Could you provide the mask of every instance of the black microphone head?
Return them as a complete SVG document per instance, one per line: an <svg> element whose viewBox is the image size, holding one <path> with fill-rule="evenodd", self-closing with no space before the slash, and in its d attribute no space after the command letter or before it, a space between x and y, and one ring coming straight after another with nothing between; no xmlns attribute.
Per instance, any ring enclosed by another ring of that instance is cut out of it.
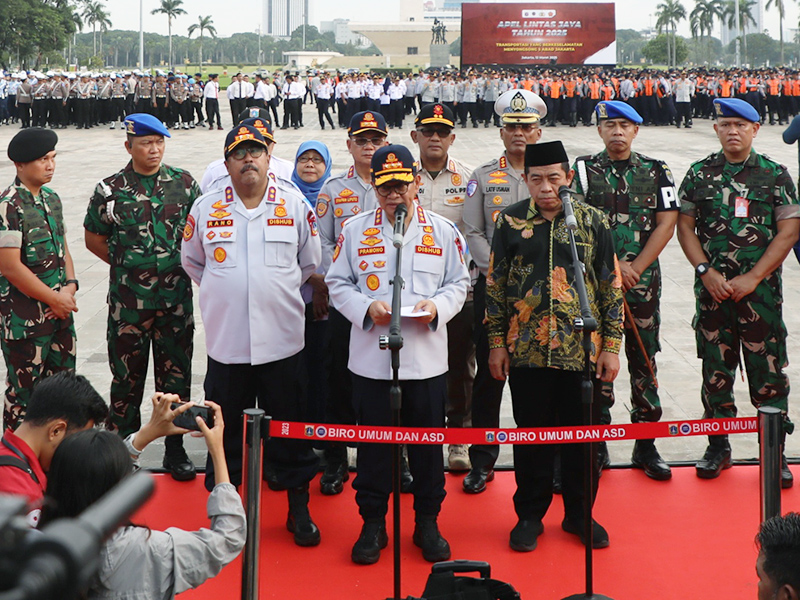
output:
<svg viewBox="0 0 800 600"><path fill-rule="evenodd" d="M572 191L570 187L565 185L561 185L558 191L558 194L560 198L568 197L571 195Z"/></svg>
<svg viewBox="0 0 800 600"><path fill-rule="evenodd" d="M401 215L407 215L408 210L406 204L404 203L400 203L402 204L397 205L395 209L395 216Z"/></svg>

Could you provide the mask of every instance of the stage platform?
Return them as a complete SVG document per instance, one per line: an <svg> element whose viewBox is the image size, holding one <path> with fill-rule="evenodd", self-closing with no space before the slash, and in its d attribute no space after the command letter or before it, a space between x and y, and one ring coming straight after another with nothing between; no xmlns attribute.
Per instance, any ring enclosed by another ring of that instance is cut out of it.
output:
<svg viewBox="0 0 800 600"><path fill-rule="evenodd" d="M609 531L611 546L594 552L595 592L620 600L693 600L702 598L755 599L757 589L755 536L759 523L759 467L742 465L723 472L717 480L698 480L692 467L675 467L672 481L655 482L636 469L614 468L603 473L594 515ZM322 544L313 548L297 548L285 528L287 505L285 493L273 492L264 487L262 504L261 573L261 599L306 600L385 599L393 592L391 524L389 545L375 566L359 566L350 562L350 551L361 525L350 480L341 496L321 496L317 479L312 484L310 511L322 534ZM486 560L491 564L493 577L513 583L524 600L555 600L584 591L584 549L575 536L562 532L563 503L557 495L544 522L545 530L535 551L519 554L508 547L508 535L516 520L511 499L515 488L513 472L504 471L479 495L467 495L460 490L463 475L447 474L447 495L439 521L442 533L451 544L454 559ZM205 511L206 494L201 479L181 484L164 475L156 475L157 492L134 521L160 530L170 526L193 529L209 526ZM402 495L402 596L420 596L431 567L412 543L413 521L412 496ZM180 596L186 600L239 599L242 559L238 559L213 580ZM782 491L782 512L800 510L800 487ZM792 466L796 478L800 476L800 468Z"/></svg>

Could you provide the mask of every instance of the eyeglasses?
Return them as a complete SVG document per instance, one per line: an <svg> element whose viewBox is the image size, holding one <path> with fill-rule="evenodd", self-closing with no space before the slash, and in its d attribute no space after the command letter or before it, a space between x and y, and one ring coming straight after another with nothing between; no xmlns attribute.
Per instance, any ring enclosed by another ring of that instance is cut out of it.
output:
<svg viewBox="0 0 800 600"><path fill-rule="evenodd" d="M365 137L352 137L353 142L359 147L363 147L369 144L376 148L380 146L385 139L386 138L380 137L367 138Z"/></svg>
<svg viewBox="0 0 800 600"><path fill-rule="evenodd" d="M435 133L440 138L445 138L449 136L452 131L450 128L440 127L425 127L417 129L417 131L427 138L432 137Z"/></svg>
<svg viewBox="0 0 800 600"><path fill-rule="evenodd" d="M409 183L399 183L392 185L383 185L376 188L378 195L385 198L390 196L393 192L401 196L407 192L409 187Z"/></svg>
<svg viewBox="0 0 800 600"><path fill-rule="evenodd" d="M530 132L539 126L534 124L528 123L510 123L503 126L508 132L513 132L517 129L521 129L525 132Z"/></svg>
<svg viewBox="0 0 800 600"><path fill-rule="evenodd" d="M260 157L265 151L265 148L258 146L248 146L250 147L238 148L232 151L229 155L230 156L237 160L243 160L248 153L249 153L251 157L256 158Z"/></svg>
<svg viewBox="0 0 800 600"><path fill-rule="evenodd" d="M297 158L297 162L303 164L310 162L314 163L316 165L323 164L324 160L321 156L309 154L304 154Z"/></svg>

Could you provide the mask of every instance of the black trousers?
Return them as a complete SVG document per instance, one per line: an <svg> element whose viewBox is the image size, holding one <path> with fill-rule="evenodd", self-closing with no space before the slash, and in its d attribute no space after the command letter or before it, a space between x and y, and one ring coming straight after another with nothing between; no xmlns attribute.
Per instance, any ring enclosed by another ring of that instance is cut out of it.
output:
<svg viewBox="0 0 800 600"><path fill-rule="evenodd" d="M125 98L111 98L111 104L110 121L114 122L118 120L123 121L126 115L125 110Z"/></svg>
<svg viewBox="0 0 800 600"><path fill-rule="evenodd" d="M485 293L486 289L486 278L481 274L476 282L473 293L474 311L474 337L477 369L472 390L472 426L478 428L498 428L500 420L500 409L505 382L493 378L488 365L489 353L488 337L483 323L486 307ZM499 445L479 445L473 444L468 451L473 469L482 468L493 468L499 453Z"/></svg>
<svg viewBox="0 0 800 600"><path fill-rule="evenodd" d="M46 126L47 114L47 99L42 98L40 99L34 99L32 103L32 125L36 127L42 127Z"/></svg>
<svg viewBox="0 0 800 600"><path fill-rule="evenodd" d="M204 117L202 109L202 102L192 100L190 104L189 119L192 123L196 115L198 125L204 123Z"/></svg>
<svg viewBox="0 0 800 600"><path fill-rule="evenodd" d="M392 487L392 477L391 444L358 443L357 475L353 483L360 515L365 519L385 517L388 507L388 502ZM446 493L441 445L407 444L409 467L414 479L412 491L414 496L414 510L418 515L437 516ZM445 374L428 379L400 382L402 393L401 427L443 427L446 396ZM353 398L359 425L388 426L392 425L392 414L389 394L391 381L369 379L353 374Z"/></svg>
<svg viewBox="0 0 800 600"><path fill-rule="evenodd" d="M301 353L286 358L262 365L238 364L224 364L209 357L204 387L206 398L221 406L225 423L223 444L231 481L234 485L239 486L242 480L243 412L246 408L260 407L276 420L289 421L305 421L306 405L305 373ZM264 473L271 472L279 488L294 488L306 485L317 473L319 462L309 441L301 440L272 438L264 444ZM205 486L210 492L215 482L213 465L209 457L206 465Z"/></svg>
<svg viewBox="0 0 800 600"><path fill-rule="evenodd" d="M691 115L691 102L676 102L675 105L677 112L676 124L679 128L682 119L686 127L691 126L692 122Z"/></svg>
<svg viewBox="0 0 800 600"><path fill-rule="evenodd" d="M327 119L328 123L329 123L331 128L334 128L334 126L330 113L329 114L330 99L318 98L317 96L316 100L316 104L318 112L320 127L324 129L325 124L323 119Z"/></svg>
<svg viewBox="0 0 800 600"><path fill-rule="evenodd" d="M566 517L577 523L582 523L584 494L583 483L585 463L583 443L567 443L562 444L535 444L514 446L514 461L517 490L514 495L514 504L517 515L521 520L541 520L549 508L553 494L553 460L556 449L561 448L562 491ZM514 418L518 428L576 426L584 424L581 388L583 373L549 368L517 368L510 368L509 377ZM594 386L593 422L597 423L600 411L599 393L601 386ZM599 471L597 465L595 444L595 471L593 497L596 496Z"/></svg>
<svg viewBox="0 0 800 600"><path fill-rule="evenodd" d="M324 370L328 391L325 409L325 422L335 424L356 424L356 416L353 406L353 386L351 373L348 369L351 322L333 307L329 307L329 314L327 332L325 343L325 353ZM347 445L343 442L330 442L325 449L325 456L328 464L343 464L346 460Z"/></svg>
<svg viewBox="0 0 800 600"><path fill-rule="evenodd" d="M208 117L208 121L209 127L213 125L214 120L215 116L218 127L221 127L221 120L219 108L219 103L218 99L214 98L206 98L206 113Z"/></svg>

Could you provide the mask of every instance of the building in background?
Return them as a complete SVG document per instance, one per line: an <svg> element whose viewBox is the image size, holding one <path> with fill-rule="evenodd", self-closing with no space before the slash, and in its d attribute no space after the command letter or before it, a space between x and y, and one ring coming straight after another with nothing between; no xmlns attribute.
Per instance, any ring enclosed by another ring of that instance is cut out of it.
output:
<svg viewBox="0 0 800 600"><path fill-rule="evenodd" d="M303 25L308 25L309 19L309 0L263 0L262 11L262 34L278 38L288 39L295 30Z"/></svg>
<svg viewBox="0 0 800 600"><path fill-rule="evenodd" d="M332 21L321 21L319 29L320 33L333 32L336 44L350 44L362 48L367 47L372 43L364 36L353 32L350 28L348 19L337 18Z"/></svg>
<svg viewBox="0 0 800 600"><path fill-rule="evenodd" d="M764 11L764 0L757 0L757 4L753 7L752 14L756 24L748 21L745 25L744 18L741 21L745 27L744 34L763 33ZM721 41L723 46L727 46L731 42L735 40L738 35L734 27L728 27L724 21L721 28ZM778 38L778 32L775 32L774 38Z"/></svg>

